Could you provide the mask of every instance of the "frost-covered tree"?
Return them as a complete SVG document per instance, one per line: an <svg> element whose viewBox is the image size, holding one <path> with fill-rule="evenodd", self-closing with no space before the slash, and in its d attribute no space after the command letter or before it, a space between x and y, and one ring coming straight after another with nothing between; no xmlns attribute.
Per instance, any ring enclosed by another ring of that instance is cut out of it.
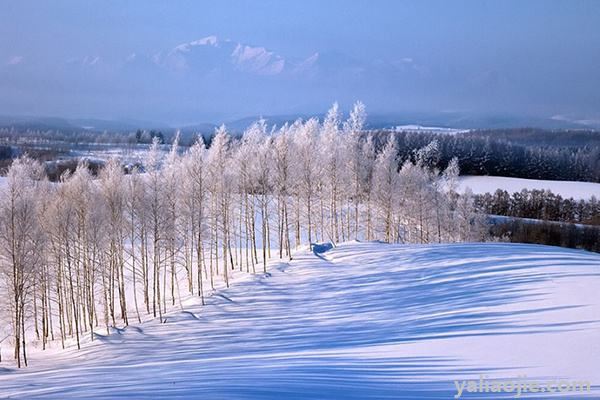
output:
<svg viewBox="0 0 600 400"><path fill-rule="evenodd" d="M278 240L279 246L279 258L283 258L284 248L287 257L291 259L291 254L288 205L290 200L292 181L293 177L291 148L290 129L286 123L279 131L273 142L273 182L275 195L277 199Z"/></svg>
<svg viewBox="0 0 600 400"><path fill-rule="evenodd" d="M343 221L343 210L341 206L341 200L342 196L341 187L344 178L342 164L342 139L340 133L340 114L338 104L334 104L327 113L322 125L319 144L320 156L325 173L323 174L326 193L328 213L327 218L329 235L334 242L339 242L344 235L344 228L340 226Z"/></svg>
<svg viewBox="0 0 600 400"><path fill-rule="evenodd" d="M394 218L398 203L399 183L400 183L398 171L397 148L394 135L390 135L387 142L384 147L378 155L374 165L373 176L373 195L383 228L384 240L389 242L392 241L394 230Z"/></svg>
<svg viewBox="0 0 600 400"><path fill-rule="evenodd" d="M349 117L344 123L344 135L343 142L345 146L344 151L343 158L346 175L347 195L353 204L353 224L352 231L354 239L358 239L359 235L360 215L359 205L364 201L364 187L363 182L366 177L369 161L366 154L362 136L366 119L366 113L364 104L360 102L356 102L351 112ZM348 228L350 231L350 221L348 221ZM348 212L348 218L350 218L350 212Z"/></svg>
<svg viewBox="0 0 600 400"><path fill-rule="evenodd" d="M166 260L164 243L166 239L165 232L167 209L165 202L165 194L163 188L163 177L161 169L161 154L159 148L159 141L155 137L148 152L145 165L146 171L146 175L144 181L146 187L144 191L147 197L145 204L147 208L148 228L148 235L152 244L151 248L152 266L152 311L155 318L158 315L161 322L163 312L161 301L160 274L164 267L163 262L165 258Z"/></svg>
<svg viewBox="0 0 600 400"><path fill-rule="evenodd" d="M294 144L295 152L294 163L298 171L296 183L297 187L297 197L295 203L295 212L296 216L295 231L295 241L297 247L301 242L301 222L302 210L306 214L306 223L304 231L307 232L308 243L312 243L315 233L315 218L313 214L316 211L315 204L317 196L322 191L322 165L318 148L319 142L319 123L317 119L313 118L303 123L293 124L296 132L294 136ZM321 227L325 224L321 219ZM305 205L304 211L302 205Z"/></svg>
<svg viewBox="0 0 600 400"><path fill-rule="evenodd" d="M72 172L65 172L55 184L42 180L42 166L25 157L15 161L0 192L0 311L7 312L17 365L26 364L26 335L40 339L43 347L56 336L64 347L70 337L79 345L82 338L95 339L95 332L129 324L132 317L141 322L145 313L164 322L164 314L186 296L197 295L204 304L206 286L215 289L221 278L227 287L235 270L255 273L259 263L264 274L276 245L280 259L292 259L293 247L322 241L339 242L352 239L380 240L388 242L425 243L483 240L486 232L484 220L471 193L458 191L459 159L451 159L442 173L439 168L446 141L426 141L418 135L386 134L365 131L366 114L364 104L357 102L344 122L337 104L333 105L321 123L316 117L271 129L263 118L250 125L241 138L232 137L224 126L217 128L208 148L201 137L188 149L178 145L177 135L169 150L156 135L142 163L125 169L119 159L108 160L96 176L84 161ZM525 192L485 200L486 207L502 207L520 215L531 213L531 205L551 204L553 200L544 194ZM593 206L565 200L551 214L566 217L594 218ZM399 140L410 141L412 151L399 147Z"/></svg>
<svg viewBox="0 0 600 400"><path fill-rule="evenodd" d="M127 305L125 283L125 211L126 201L125 196L126 192L124 182L123 172L120 162L113 158L106 165L100 173L100 190L102 202L101 206L105 211L107 227L108 243L107 247L108 267L109 300L111 316L114 324L115 308L114 304L115 286L118 297L120 314L124 324L128 325ZM85 193L89 193L90 188L83 188L85 184L89 185L89 175L85 167L79 169L69 183L76 184L75 189L80 189ZM81 198L82 202L78 208L79 216L82 224L86 224L89 212L83 203L90 204L93 197L89 195ZM84 258L83 267L92 271L93 264L89 263ZM93 281L90 289L93 296ZM92 330L92 320L90 320L90 330ZM97 243L99 247L103 243Z"/></svg>
<svg viewBox="0 0 600 400"><path fill-rule="evenodd" d="M270 256L270 214L269 210L271 197L271 189L272 139L267 133L266 121L262 119L251 125L245 135L246 143L251 147L253 156L252 156L250 165L252 178L253 182L254 192L258 194L257 198L260 209L261 232L262 246L263 272L267 272L266 270L267 260Z"/></svg>
<svg viewBox="0 0 600 400"><path fill-rule="evenodd" d="M183 196L183 202L189 221L189 232L191 240L191 247L195 251L196 263L196 280L199 295L204 304L204 292L202 275L202 271L206 269L206 264L204 254L204 240L206 224L206 190L207 186L206 157L206 147L202 136L198 136L197 141L184 156L183 161L184 165L183 172L184 183ZM188 275L192 273L190 268Z"/></svg>
<svg viewBox="0 0 600 400"><path fill-rule="evenodd" d="M373 137L370 133L363 143L361 148L362 152L363 170L363 175L361 179L361 192L364 199L363 205L366 209L366 220L364 224L364 237L368 240L372 240L374 237L373 224L373 177L377 155Z"/></svg>
<svg viewBox="0 0 600 400"><path fill-rule="evenodd" d="M230 178L230 138L224 125L218 128L212 141L207 156L207 167L210 184L208 188L211 198L211 220L212 218L210 247L211 253L210 265L211 275L211 285L214 289L213 273L219 274L219 260L222 259L222 270L224 279L227 286L229 286L228 262L231 258L230 223L231 219L230 215L232 182ZM222 252L219 251L219 247L222 247ZM214 271L213 268L213 255L214 257Z"/></svg>
<svg viewBox="0 0 600 400"><path fill-rule="evenodd" d="M37 220L36 209L36 191L37 181L41 176L41 168L39 164L26 157L15 160L9 170L6 183L0 193L0 268L6 290L2 300L7 301L12 315L11 321L13 329L14 343L14 356L20 369L23 362L27 366L26 343L26 331L27 307L32 298L36 277L36 268L39 263L42 237Z"/></svg>
<svg viewBox="0 0 600 400"><path fill-rule="evenodd" d="M130 263L131 269L133 293L135 309L138 321L141 322L138 301L137 284L141 273L141 277L143 288L143 300L146 307L146 311L149 313L148 255L147 248L148 244L147 239L147 235L145 197L144 185L138 168L136 166L130 173L128 178L125 182L125 222L129 246L128 258Z"/></svg>
<svg viewBox="0 0 600 400"><path fill-rule="evenodd" d="M183 185L178 180L182 173L182 163L178 154L179 136L178 132L175 137L162 167L163 181L163 189L166 212L164 220L164 232L166 252L165 256L168 264L168 271L165 271L165 277L163 281L163 303L166 302L167 273L169 276L171 301L171 305L175 305L176 299L175 290L178 289L177 270L178 258L181 244L179 240L180 236L181 213L180 209ZM189 280L190 275L188 272L188 286L191 284Z"/></svg>

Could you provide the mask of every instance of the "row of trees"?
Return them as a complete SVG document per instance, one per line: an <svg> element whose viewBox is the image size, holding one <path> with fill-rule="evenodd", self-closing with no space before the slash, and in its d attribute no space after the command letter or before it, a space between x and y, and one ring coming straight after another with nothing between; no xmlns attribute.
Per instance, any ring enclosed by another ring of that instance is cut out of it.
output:
<svg viewBox="0 0 600 400"><path fill-rule="evenodd" d="M160 131L150 130L150 131L138 129L135 133L135 143L145 143L150 144L156 137L161 145L165 142L164 134Z"/></svg>
<svg viewBox="0 0 600 400"><path fill-rule="evenodd" d="M488 193L475 196L476 205L484 212L488 214L553 221L594 225L600 225L600 203L597 198L593 197L589 200L565 198L548 190L529 190L525 189L511 194L505 190L498 189L494 194Z"/></svg>
<svg viewBox="0 0 600 400"><path fill-rule="evenodd" d="M448 242L482 240L486 230L469 194L460 195L455 191L459 164L453 159L443 173L427 164L439 152L435 142L416 151L409 159L400 159L396 134L377 136L364 133L365 109L358 102L345 122L335 104L322 122L315 118L270 129L262 119L248 128L241 139L231 138L224 126L218 129L208 149L201 138L182 154L176 140L171 151L165 154L155 139L142 166L126 175L117 159L110 160L95 178L83 163L73 173L65 172L57 184L44 179L41 165L26 157L15 160L0 191L0 262L2 311L12 327L10 337L18 367L26 363L26 336L34 336L44 349L50 340L74 339L78 346L84 334L94 341L94 331L141 320L146 314L163 320L164 313L187 296L196 295L204 302L205 291L214 289L218 279L228 286L232 271L266 272L268 258L291 259L294 248L320 241L338 242L359 239L411 243Z"/></svg>
<svg viewBox="0 0 600 400"><path fill-rule="evenodd" d="M545 130L528 128L510 129L472 130L451 135L431 132L397 132L398 149L402 159L414 155L414 151L434 140L439 142L440 156L436 164L437 168L444 169L453 157L458 158L464 175L490 175L538 179L587 181L600 182L600 132L591 130ZM0 143L15 146L16 150L27 147L47 150L51 147L58 151L66 151L75 144L82 146L94 144L114 144L134 146L151 143L154 137L165 143L171 143L174 136L173 132L162 132L154 130L138 130L131 133L82 131L27 130L11 128L0 128ZM195 136L188 132L180 139L180 144L188 147L194 143ZM0 167L2 159L10 159L11 155L0 150ZM387 136L388 132L382 131L375 136ZM62 149L57 146L58 142L65 144Z"/></svg>
<svg viewBox="0 0 600 400"><path fill-rule="evenodd" d="M530 148L571 148L575 149L582 148L600 148L600 131L592 129L543 129L526 127L524 128L510 128L506 129L498 128L494 129L472 130L463 132L459 135L466 138L473 137L489 137L506 142L523 145Z"/></svg>
<svg viewBox="0 0 600 400"><path fill-rule="evenodd" d="M490 228L490 232L492 236L501 240L516 243L527 243L548 245L588 250L600 253L600 226L580 225L569 223L536 220L535 221L517 218L492 218L492 222Z"/></svg>
<svg viewBox="0 0 600 400"><path fill-rule="evenodd" d="M414 154L414 149L422 147L434 140L438 141L440 156L434 161L434 166L441 169L445 168L452 158L458 158L462 173L466 175L490 175L536 179L585 181L600 182L600 148L592 138L600 136L599 132L591 132L578 139L582 144L578 146L556 146L545 144L542 134L536 144L522 143L514 141L514 136L501 135L495 136L496 131L459 133L455 135L421 132L397 132L397 138L401 157L409 157ZM559 133L552 135L548 132L549 138L555 138Z"/></svg>
<svg viewBox="0 0 600 400"><path fill-rule="evenodd" d="M0 143L10 145L35 145L54 144L61 142L72 145L79 144L106 144L110 143L117 144L133 144L137 143L137 136L135 132L125 134L118 131L105 131L101 132L95 131L88 131L78 128L66 129L62 131L51 129L26 129L18 127L0 128Z"/></svg>

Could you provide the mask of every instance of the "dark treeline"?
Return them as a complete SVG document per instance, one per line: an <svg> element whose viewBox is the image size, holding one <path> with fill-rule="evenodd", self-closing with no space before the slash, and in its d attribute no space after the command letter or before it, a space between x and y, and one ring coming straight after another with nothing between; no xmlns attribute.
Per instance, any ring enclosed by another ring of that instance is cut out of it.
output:
<svg viewBox="0 0 600 400"><path fill-rule="evenodd" d="M522 243L541 244L571 248L584 249L589 251L600 252L600 226L587 226L565 223L546 221L535 221L511 218L500 220L495 220L490 229L491 236L515 243Z"/></svg>
<svg viewBox="0 0 600 400"><path fill-rule="evenodd" d="M11 146L8 146L0 145L0 170L3 168L7 168L12 163L13 155L13 150Z"/></svg>
<svg viewBox="0 0 600 400"><path fill-rule="evenodd" d="M547 190L524 190L510 194L506 191L498 189L494 194L475 195L475 202L479 209L488 214L524 218L592 225L600 225L600 202L594 196L589 200L575 200L571 198L564 198Z"/></svg>
<svg viewBox="0 0 600 400"><path fill-rule="evenodd" d="M20 146L0 145L0 175L5 175L10 166L15 158L26 154L31 158L41 162L53 161L58 159L67 154L67 150L53 149L45 147Z"/></svg>
<svg viewBox="0 0 600 400"><path fill-rule="evenodd" d="M82 160L77 158L73 158L44 164L44 172L49 181L54 182L59 182L65 173L74 173L83 162L91 176L97 176L106 163L96 160Z"/></svg>
<svg viewBox="0 0 600 400"><path fill-rule="evenodd" d="M594 131L566 130L545 130L526 128L516 129L475 130L455 134L451 134L422 131L408 131L396 132L400 164L405 160L415 160L415 151L427 145L434 140L438 142L439 156L431 162L440 170L445 169L452 158L457 157L460 164L462 175L488 175L536 179L585 181L600 182L600 132ZM170 143L176 131L169 132L138 130L130 133L98 132L63 133L55 131L20 130L4 128L0 130L0 143L20 147L24 145L44 146L49 144L63 143L71 145L88 143L105 144L137 145L150 143L157 136L160 143ZM193 144L197 135L187 133L180 136L180 145L187 147ZM383 146L391 132L382 130L372 132ZM212 137L205 134L205 142L209 145Z"/></svg>
<svg viewBox="0 0 600 400"><path fill-rule="evenodd" d="M523 140L513 140L522 130L509 131L502 130L498 131L477 131L455 134L442 134L430 132L396 132L400 160L413 159L415 150L423 147L434 140L438 142L439 158L431 160L439 170L443 170L452 158L457 157L461 167L461 175L488 175L536 179L585 181L600 182L600 147L596 138L600 136L599 132L575 133L566 130L564 145L557 137L558 133L548 132L548 143L541 139L538 132L535 137L539 144L529 143L527 134ZM386 138L390 132L378 131L378 136ZM579 144L576 146L568 146L575 143ZM497 138L494 132L498 132Z"/></svg>
<svg viewBox="0 0 600 400"><path fill-rule="evenodd" d="M462 137L491 137L497 140L501 140L531 147L600 147L600 132L595 130L566 130L562 129L558 130L551 130L532 128L512 128L510 129L497 129L473 130L458 134Z"/></svg>

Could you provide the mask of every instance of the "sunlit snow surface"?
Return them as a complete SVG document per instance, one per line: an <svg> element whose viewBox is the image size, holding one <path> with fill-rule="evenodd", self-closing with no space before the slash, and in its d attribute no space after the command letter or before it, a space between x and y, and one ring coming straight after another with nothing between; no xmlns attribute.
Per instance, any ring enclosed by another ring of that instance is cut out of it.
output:
<svg viewBox="0 0 600 400"><path fill-rule="evenodd" d="M512 378L523 375L529 378L591 380L597 397L600 383L600 254L534 245L496 244L473 244L410 246L369 243L349 243L330 249L326 246L300 253L293 262L272 265L270 274L243 281L209 298L207 307L188 301L185 312L170 313L165 324L155 321L121 330L76 350L34 355L27 370L0 369L0 397L23 398L104 398L301 399L370 399L455 398L454 379L477 379L480 373L493 378ZM500 398L504 396L465 393L462 398Z"/></svg>
<svg viewBox="0 0 600 400"><path fill-rule="evenodd" d="M459 180L459 188L463 191L468 187L476 194L495 193L497 189L505 190L509 193L519 192L524 189L531 190L550 190L555 194L560 195L564 198L570 198L588 200L593 196L600 199L600 183L588 182L564 181L541 180L492 176L461 176Z"/></svg>

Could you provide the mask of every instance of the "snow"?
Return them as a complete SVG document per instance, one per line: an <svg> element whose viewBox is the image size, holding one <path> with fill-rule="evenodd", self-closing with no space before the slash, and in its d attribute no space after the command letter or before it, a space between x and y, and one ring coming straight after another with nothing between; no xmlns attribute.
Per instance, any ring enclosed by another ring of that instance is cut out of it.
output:
<svg viewBox="0 0 600 400"><path fill-rule="evenodd" d="M510 193L518 192L523 189L527 189L531 190L536 189L540 190L545 189L560 195L564 198L585 199L590 199L593 195L600 199L600 183L569 181L560 181L540 180L517 178L490 176L460 176L459 188L464 191L468 186L476 194L493 193L498 189L506 190Z"/></svg>
<svg viewBox="0 0 600 400"><path fill-rule="evenodd" d="M285 60L264 48L265 47L254 47L238 44L231 54L231 56L235 64L241 68L251 71L267 74L277 74L281 72L285 65Z"/></svg>
<svg viewBox="0 0 600 400"><path fill-rule="evenodd" d="M508 378L590 380L596 397L600 392L600 298L596 295L600 282L600 255L583 251L534 245L500 244L402 245L351 242L334 248L329 245L316 246L315 252L300 251L292 262L270 264L270 273L242 280L210 297L203 308L195 298L184 301L184 311L170 312L164 325L155 320L121 329L77 350L32 353L30 367L22 370L0 369L0 392L3 396L21 398L131 398L186 397L218 399L293 398L313 399L452 398L457 394L453 380L478 379L481 373L492 379ZM503 396L467 393L463 398L514 398L514 393Z"/></svg>
<svg viewBox="0 0 600 400"><path fill-rule="evenodd" d="M218 42L218 40L217 36L211 35L190 43L190 44L195 45L202 45L217 46Z"/></svg>
<svg viewBox="0 0 600 400"><path fill-rule="evenodd" d="M312 55L308 57L296 65L293 70L294 74L299 74L308 71L318 62L320 56L321 55L317 52Z"/></svg>
<svg viewBox="0 0 600 400"><path fill-rule="evenodd" d="M410 124L408 125L399 125L394 127L395 130L399 132L429 133L450 134L464 133L470 131L467 129L460 129L441 127L433 127Z"/></svg>
<svg viewBox="0 0 600 400"><path fill-rule="evenodd" d="M190 51L193 47L200 46L207 46L218 47L219 42L217 36L212 35L197 40L186 43L182 43L174 48L173 51L186 53Z"/></svg>

